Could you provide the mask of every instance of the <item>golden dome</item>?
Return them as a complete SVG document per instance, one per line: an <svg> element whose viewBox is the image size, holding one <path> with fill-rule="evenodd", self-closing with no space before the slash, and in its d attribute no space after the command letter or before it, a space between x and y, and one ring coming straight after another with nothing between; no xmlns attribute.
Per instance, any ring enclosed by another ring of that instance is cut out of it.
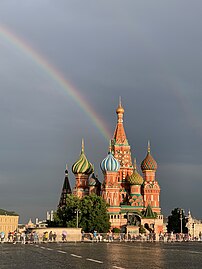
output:
<svg viewBox="0 0 202 269"><path fill-rule="evenodd" d="M142 177L137 171L136 164L136 160L134 160L134 170L132 175L128 177L128 181L130 185L142 185L144 181Z"/></svg>
<svg viewBox="0 0 202 269"><path fill-rule="evenodd" d="M124 114L124 108L122 106L121 102L121 98L119 98L119 105L117 109L116 108L116 113L119 114Z"/></svg>

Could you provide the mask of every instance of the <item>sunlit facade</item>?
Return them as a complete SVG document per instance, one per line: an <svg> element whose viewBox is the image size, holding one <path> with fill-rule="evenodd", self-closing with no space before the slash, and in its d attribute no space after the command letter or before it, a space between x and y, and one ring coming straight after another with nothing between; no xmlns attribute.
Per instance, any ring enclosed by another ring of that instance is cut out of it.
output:
<svg viewBox="0 0 202 269"><path fill-rule="evenodd" d="M124 109L120 101L117 110L116 108L117 118L117 122L113 137L110 142L108 154L105 159L101 162L100 166L103 174L102 184L95 175L93 166L88 160L84 151L84 143L82 139L82 147L80 157L72 166L72 171L75 176L75 185L72 192L75 195L81 198L92 193L102 196L109 206L108 211L112 228L123 228L127 226L134 227L139 227L141 225L150 231L154 231L158 233L163 232L163 216L161 215L160 200L160 188L156 176L157 164L151 154L149 141L145 158L141 163L142 176L137 172L136 161L132 162L131 152L131 148L126 136L123 123ZM71 193L70 185L66 183L67 189L63 189L59 206L64 205L60 202L63 200L65 205L64 193ZM65 180L67 181L67 176Z"/></svg>

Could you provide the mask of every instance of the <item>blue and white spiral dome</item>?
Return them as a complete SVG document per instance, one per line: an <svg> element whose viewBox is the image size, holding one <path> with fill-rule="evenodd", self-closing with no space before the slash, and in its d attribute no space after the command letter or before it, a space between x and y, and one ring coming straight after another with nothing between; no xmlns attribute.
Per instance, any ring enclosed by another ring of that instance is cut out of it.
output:
<svg viewBox="0 0 202 269"><path fill-rule="evenodd" d="M114 157L111 152L109 152L107 157L101 162L100 166L103 173L110 172L117 172L120 168L120 164L118 160L114 158Z"/></svg>

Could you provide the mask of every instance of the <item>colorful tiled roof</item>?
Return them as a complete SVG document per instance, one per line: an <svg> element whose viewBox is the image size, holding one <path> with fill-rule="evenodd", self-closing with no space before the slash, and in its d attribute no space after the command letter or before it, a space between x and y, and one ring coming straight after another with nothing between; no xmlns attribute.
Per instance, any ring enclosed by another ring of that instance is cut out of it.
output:
<svg viewBox="0 0 202 269"><path fill-rule="evenodd" d="M87 159L84 152L84 143L82 139L82 147L80 156L78 160L73 164L72 168L72 172L75 174L85 174L89 175L94 171L93 166Z"/></svg>
<svg viewBox="0 0 202 269"><path fill-rule="evenodd" d="M141 175L137 172L136 163L136 159L134 162L134 168L133 173L132 175L128 177L128 181L130 185L142 185L144 180L143 179Z"/></svg>
<svg viewBox="0 0 202 269"><path fill-rule="evenodd" d="M149 170L157 170L157 163L154 159L150 153L150 144L148 141L148 148L147 155L143 161L142 160L141 167L142 171Z"/></svg>
<svg viewBox="0 0 202 269"><path fill-rule="evenodd" d="M127 140L126 135L123 124L123 120L124 108L123 108L121 103L121 99L120 98L118 108L116 110L117 116L118 116L116 128L114 134L114 138L113 136L115 143L115 144L124 145L128 145L128 141Z"/></svg>
<svg viewBox="0 0 202 269"><path fill-rule="evenodd" d="M111 145L109 151L109 152L106 158L102 161L100 165L101 169L104 172L102 173L111 172L117 172L120 168L120 164L118 160L112 155L111 150Z"/></svg>

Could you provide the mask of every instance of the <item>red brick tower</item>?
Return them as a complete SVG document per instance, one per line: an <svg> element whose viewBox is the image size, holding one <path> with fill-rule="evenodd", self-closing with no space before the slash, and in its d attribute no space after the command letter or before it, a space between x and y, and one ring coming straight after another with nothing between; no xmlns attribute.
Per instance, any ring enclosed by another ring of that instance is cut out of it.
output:
<svg viewBox="0 0 202 269"><path fill-rule="evenodd" d="M119 161L120 165L119 175L120 191L120 200L122 201L126 199L127 197L126 198L127 193L125 191L126 189L128 192L130 187L126 179L128 175L129 176L133 173L133 169L131 157L131 151L130 146L126 137L126 134L124 128L123 122L124 108L123 108L121 103L121 99L120 98L118 108L116 109L117 117L117 123L112 141L112 153L117 160Z"/></svg>
<svg viewBox="0 0 202 269"><path fill-rule="evenodd" d="M144 201L144 205L146 208L149 204L151 207L153 212L160 214L161 210L159 206L160 202L159 203L160 189L158 182L156 180L155 176L157 168L157 164L153 157L151 156L150 151L150 144L148 141L148 147L147 154L145 158L142 162L141 164L141 168L143 173L144 181L143 191Z"/></svg>
<svg viewBox="0 0 202 269"><path fill-rule="evenodd" d="M78 160L74 163L72 167L72 171L75 175L76 181L75 187L72 193L80 198L81 198L84 196L89 194L89 185L88 180L91 173L92 175L93 170L93 166L92 165L87 159L84 152L84 142L82 138L82 147L80 156Z"/></svg>
<svg viewBox="0 0 202 269"><path fill-rule="evenodd" d="M102 161L100 166L102 171L104 175L104 179L102 187L102 196L104 200L108 203L110 207L120 207L120 199L119 190L120 190L118 178L118 172L120 168L120 165L117 159L112 155L111 150L111 146L108 154L106 158ZM109 208L109 212L113 211L114 213L114 208ZM119 208L118 211L119 213Z"/></svg>

